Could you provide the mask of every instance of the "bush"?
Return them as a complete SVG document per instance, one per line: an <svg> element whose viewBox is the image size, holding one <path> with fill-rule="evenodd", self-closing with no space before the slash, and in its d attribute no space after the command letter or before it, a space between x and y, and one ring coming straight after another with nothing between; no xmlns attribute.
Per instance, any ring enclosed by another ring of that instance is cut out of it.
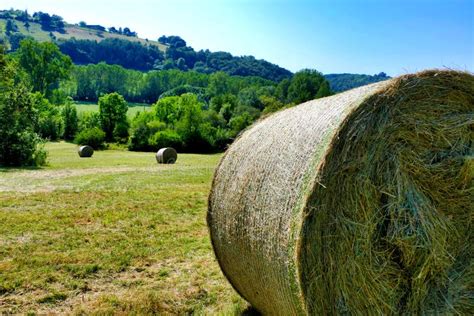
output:
<svg viewBox="0 0 474 316"><path fill-rule="evenodd" d="M168 130L160 131L156 132L153 136L150 137L149 141L150 145L156 148L157 149L165 147L172 147L176 149L180 149L182 146L182 140L179 134L173 130L167 129Z"/></svg>
<svg viewBox="0 0 474 316"><path fill-rule="evenodd" d="M129 126L129 125L127 121L123 122L120 122L116 124L114 129L113 132L114 140L118 142L123 144L127 143L129 135L129 130L128 132Z"/></svg>
<svg viewBox="0 0 474 316"><path fill-rule="evenodd" d="M85 129L77 134L74 141L76 144L83 145L88 145L96 149L104 148L105 134L101 129L97 128L91 128L89 129Z"/></svg>
<svg viewBox="0 0 474 316"><path fill-rule="evenodd" d="M65 140L72 140L77 132L78 128L78 122L77 111L75 107L69 103L66 103L62 110L62 116L64 128L64 131L63 136Z"/></svg>
<svg viewBox="0 0 474 316"><path fill-rule="evenodd" d="M46 160L46 153L43 148L41 138L35 133L34 129L38 122L38 117L37 112L34 107L34 99L29 89L23 81L19 70L14 62L7 62L4 58L3 50L0 46L0 165L7 166L37 166L45 164Z"/></svg>
<svg viewBox="0 0 474 316"><path fill-rule="evenodd" d="M82 114L79 121L79 130L83 131L82 130L94 128L100 128L101 126L100 120L100 116L98 112L84 112L86 113L82 113Z"/></svg>
<svg viewBox="0 0 474 316"><path fill-rule="evenodd" d="M55 106L51 104L48 100L44 98L42 94L37 92L38 93L33 94L34 106L35 109L38 113L38 118L37 123L35 127L35 132L37 132L40 137L54 141L58 140L62 136L63 132L63 121L59 109Z"/></svg>

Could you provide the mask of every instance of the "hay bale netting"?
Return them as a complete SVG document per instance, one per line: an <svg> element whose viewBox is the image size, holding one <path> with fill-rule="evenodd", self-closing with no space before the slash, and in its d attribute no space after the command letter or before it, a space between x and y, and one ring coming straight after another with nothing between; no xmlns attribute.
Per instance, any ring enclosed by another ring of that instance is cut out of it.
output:
<svg viewBox="0 0 474 316"><path fill-rule="evenodd" d="M82 146L81 145L78 149L78 153L80 157L92 157L93 153L94 153L94 149L90 146L86 145Z"/></svg>
<svg viewBox="0 0 474 316"><path fill-rule="evenodd" d="M470 314L473 306L473 227L474 77L468 73L434 70L401 77L310 102L277 113L257 123L241 135L228 150L217 168L209 200L208 221L213 247L222 270L235 289L258 310L268 315L385 314L412 314L427 313Z"/></svg>
<svg viewBox="0 0 474 316"><path fill-rule="evenodd" d="M159 149L156 155L156 159L158 163L167 164L173 164L176 162L177 158L177 152L174 148L168 147L164 148Z"/></svg>

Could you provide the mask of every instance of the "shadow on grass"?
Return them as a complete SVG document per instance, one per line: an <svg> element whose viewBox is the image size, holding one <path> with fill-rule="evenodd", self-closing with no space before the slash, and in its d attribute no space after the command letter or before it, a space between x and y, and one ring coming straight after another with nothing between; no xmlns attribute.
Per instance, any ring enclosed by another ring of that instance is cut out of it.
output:
<svg viewBox="0 0 474 316"><path fill-rule="evenodd" d="M19 166L0 166L0 173L17 172L15 171L24 170L40 170L44 169L44 166L25 166L23 167Z"/></svg>

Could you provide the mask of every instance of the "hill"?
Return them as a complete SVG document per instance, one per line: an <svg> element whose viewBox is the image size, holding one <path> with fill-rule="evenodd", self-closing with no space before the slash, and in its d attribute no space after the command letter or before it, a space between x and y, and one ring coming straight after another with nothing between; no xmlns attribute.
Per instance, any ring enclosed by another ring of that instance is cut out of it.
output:
<svg viewBox="0 0 474 316"><path fill-rule="evenodd" d="M62 17L41 12L36 12L31 15L25 11L11 9L0 11L0 43L6 44L10 51L15 51L19 46L20 41L28 36L40 42L49 41L55 42L65 54L69 55L75 64L96 64L102 62L110 64L117 64L129 69L142 70L140 71L178 69L183 71L192 70L204 73L213 73L219 71L224 71L230 75L249 76L256 76L277 82L292 76L290 71L264 60L257 59L252 56L234 56L226 52L212 52L208 50L202 50L196 51L178 36L161 36L157 41L139 38L136 32L131 31L128 27L106 27L99 25L89 25L83 21L78 24L70 24L64 21Z"/></svg>
<svg viewBox="0 0 474 316"><path fill-rule="evenodd" d="M84 23L76 24L69 24L65 22L63 28L54 28L48 29L37 20L34 17L36 13L26 18L23 14L21 17L17 14L24 11L12 10L2 10L0 13L0 30L1 36L6 40L9 36L5 33L7 32L6 26L9 19L17 29L17 33L31 37L40 42L49 41L66 41L74 38L77 40L87 40L100 42L106 39L120 39L139 43L143 45L152 45L157 47L163 52L167 50L167 45L152 40L144 39L134 36L129 36L122 34L109 32L106 28L99 25L88 25ZM24 26L27 18L29 26ZM46 14L41 12L39 14Z"/></svg>
<svg viewBox="0 0 474 316"><path fill-rule="evenodd" d="M388 76L382 72L374 75L358 74L351 74L347 73L337 74L328 74L324 76L329 83L332 91L336 92L340 92L352 89L361 86L385 80L392 78Z"/></svg>

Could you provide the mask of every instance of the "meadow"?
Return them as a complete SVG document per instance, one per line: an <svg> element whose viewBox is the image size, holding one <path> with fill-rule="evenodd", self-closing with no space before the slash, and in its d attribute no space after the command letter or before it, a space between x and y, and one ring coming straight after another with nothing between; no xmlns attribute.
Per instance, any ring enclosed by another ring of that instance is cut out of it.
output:
<svg viewBox="0 0 474 316"><path fill-rule="evenodd" d="M129 101L128 105L129 105L127 113L127 117L131 119L133 119L138 112L149 111L151 110L151 106L147 104L135 103L130 103ZM89 102L76 102L74 104L77 110L79 116L86 112L97 112L99 111L99 107L97 103Z"/></svg>
<svg viewBox="0 0 474 316"><path fill-rule="evenodd" d="M47 143L49 163L46 167L35 169L0 169L0 313L45 314L55 313L80 314L212 314L233 315L240 314L247 306L231 287L222 274L214 257L206 224L207 198L214 169L220 158L220 154L207 155L181 154L175 165L158 165L152 153L133 152L117 150L96 151L92 158L79 158L73 143Z"/></svg>

